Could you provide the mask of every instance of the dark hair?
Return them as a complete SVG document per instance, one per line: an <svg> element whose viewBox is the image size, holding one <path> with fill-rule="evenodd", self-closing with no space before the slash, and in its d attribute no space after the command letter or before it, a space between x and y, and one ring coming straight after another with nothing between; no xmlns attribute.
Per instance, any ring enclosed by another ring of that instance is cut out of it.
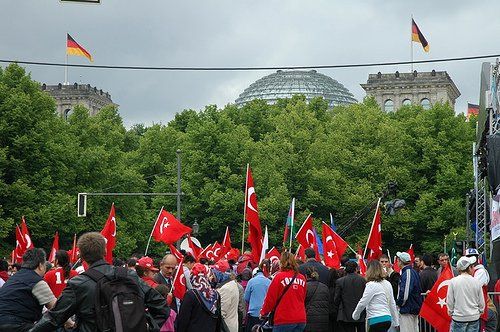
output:
<svg viewBox="0 0 500 332"><path fill-rule="evenodd" d="M16 269L18 272L21 268L21 264L17 263L15 263L11 265L12 268L16 268Z"/></svg>
<svg viewBox="0 0 500 332"><path fill-rule="evenodd" d="M383 258L384 259L386 259L390 261L390 259L387 254L382 254L379 256L379 260Z"/></svg>
<svg viewBox="0 0 500 332"><path fill-rule="evenodd" d="M339 275L338 270L337 270L333 268L329 270L329 281L328 286L330 289L335 288L336 281L339 277Z"/></svg>
<svg viewBox="0 0 500 332"><path fill-rule="evenodd" d="M137 263L137 260L133 258L129 258L131 259L128 259L126 263L128 267L136 267Z"/></svg>
<svg viewBox="0 0 500 332"><path fill-rule="evenodd" d="M347 261L345 265L345 272L348 273L352 273L356 272L358 265L355 261Z"/></svg>
<svg viewBox="0 0 500 332"><path fill-rule="evenodd" d="M319 274L316 269L317 268L312 267L308 267L306 271L306 276L308 279L317 281L319 278Z"/></svg>
<svg viewBox="0 0 500 332"><path fill-rule="evenodd" d="M283 252L280 259L280 267L281 271L293 271L298 272L298 265L294 257L294 255L288 252Z"/></svg>
<svg viewBox="0 0 500 332"><path fill-rule="evenodd" d="M40 263L45 265L46 261L46 254L44 250L40 248L34 248L25 252L23 256L23 261L21 267L22 268L31 269L29 270L34 270L39 267Z"/></svg>
<svg viewBox="0 0 500 332"><path fill-rule="evenodd" d="M69 256L65 250L57 250L55 256L56 261L57 259L57 264L64 269L64 278L67 280L70 276L71 266L69 263Z"/></svg>
<svg viewBox="0 0 500 332"><path fill-rule="evenodd" d="M204 265L208 263L208 259L206 258L200 258L199 260L199 264L200 263Z"/></svg>
<svg viewBox="0 0 500 332"><path fill-rule="evenodd" d="M0 259L0 271L8 271L8 269L9 265L7 261L3 259Z"/></svg>
<svg viewBox="0 0 500 332"><path fill-rule="evenodd" d="M124 264L123 260L122 260L118 258L113 258L112 262L114 267L120 267L124 266Z"/></svg>
<svg viewBox="0 0 500 332"><path fill-rule="evenodd" d="M316 253L315 253L314 249L310 248L306 248L308 249L305 249L305 254L308 259L310 258L314 258L316 257Z"/></svg>
<svg viewBox="0 0 500 332"><path fill-rule="evenodd" d="M426 266L430 266L432 265L433 257L429 254L425 254L422 256L422 260Z"/></svg>
<svg viewBox="0 0 500 332"><path fill-rule="evenodd" d="M78 247L80 251L80 257L90 265L99 260L103 259L105 254L105 247L106 245L104 237L99 233L95 232L84 233L79 239L78 242Z"/></svg>
<svg viewBox="0 0 500 332"><path fill-rule="evenodd" d="M439 253L438 255L438 259L441 259L441 257L448 256L448 257L450 256L446 253Z"/></svg>
<svg viewBox="0 0 500 332"><path fill-rule="evenodd" d="M192 255L190 254L186 254L184 257L184 258L183 262L186 263L196 263L196 261Z"/></svg>

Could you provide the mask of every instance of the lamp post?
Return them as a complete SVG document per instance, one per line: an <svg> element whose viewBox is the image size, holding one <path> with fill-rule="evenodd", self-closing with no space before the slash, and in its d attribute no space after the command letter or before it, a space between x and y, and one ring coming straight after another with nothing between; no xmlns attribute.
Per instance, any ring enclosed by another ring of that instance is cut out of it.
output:
<svg viewBox="0 0 500 332"><path fill-rule="evenodd" d="M193 234L194 236L198 235L199 229L199 224L195 221L192 226Z"/></svg>

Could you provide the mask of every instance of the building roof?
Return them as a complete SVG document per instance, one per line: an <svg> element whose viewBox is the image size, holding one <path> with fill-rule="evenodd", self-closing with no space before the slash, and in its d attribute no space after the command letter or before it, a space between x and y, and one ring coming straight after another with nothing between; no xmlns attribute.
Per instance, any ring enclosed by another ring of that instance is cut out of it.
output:
<svg viewBox="0 0 500 332"><path fill-rule="evenodd" d="M273 105L279 99L290 98L294 95L299 94L303 94L308 101L316 97L322 97L328 101L330 107L342 104L350 104L358 102L349 91L349 90L336 80L326 75L317 72L316 70L304 71L297 70L289 71L278 70L277 72L266 76L253 83L240 94L236 101L236 105L242 105L254 99L262 99Z"/></svg>

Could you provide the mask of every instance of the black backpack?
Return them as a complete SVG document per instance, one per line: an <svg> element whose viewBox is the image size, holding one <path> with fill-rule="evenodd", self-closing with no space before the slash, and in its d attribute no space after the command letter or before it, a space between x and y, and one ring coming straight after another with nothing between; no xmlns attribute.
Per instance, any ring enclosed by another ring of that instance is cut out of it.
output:
<svg viewBox="0 0 500 332"><path fill-rule="evenodd" d="M131 278L128 275L127 269L122 267L117 267L113 276L108 276L94 269L87 270L83 274L89 277L96 282L94 306L96 317L96 325L99 331L104 332L147 332L148 328L143 295L139 285Z"/></svg>

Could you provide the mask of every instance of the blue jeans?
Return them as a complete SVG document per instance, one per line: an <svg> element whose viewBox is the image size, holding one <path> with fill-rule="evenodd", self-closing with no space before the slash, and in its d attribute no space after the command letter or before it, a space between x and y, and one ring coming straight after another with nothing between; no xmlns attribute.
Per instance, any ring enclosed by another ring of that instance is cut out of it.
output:
<svg viewBox="0 0 500 332"><path fill-rule="evenodd" d="M300 332L304 331L306 324L304 323L300 323L302 324L290 324L276 325L274 326L272 331L275 332Z"/></svg>
<svg viewBox="0 0 500 332"><path fill-rule="evenodd" d="M453 332L479 332L480 325L479 320L471 322L459 322L452 320L451 324L451 328L450 331Z"/></svg>

